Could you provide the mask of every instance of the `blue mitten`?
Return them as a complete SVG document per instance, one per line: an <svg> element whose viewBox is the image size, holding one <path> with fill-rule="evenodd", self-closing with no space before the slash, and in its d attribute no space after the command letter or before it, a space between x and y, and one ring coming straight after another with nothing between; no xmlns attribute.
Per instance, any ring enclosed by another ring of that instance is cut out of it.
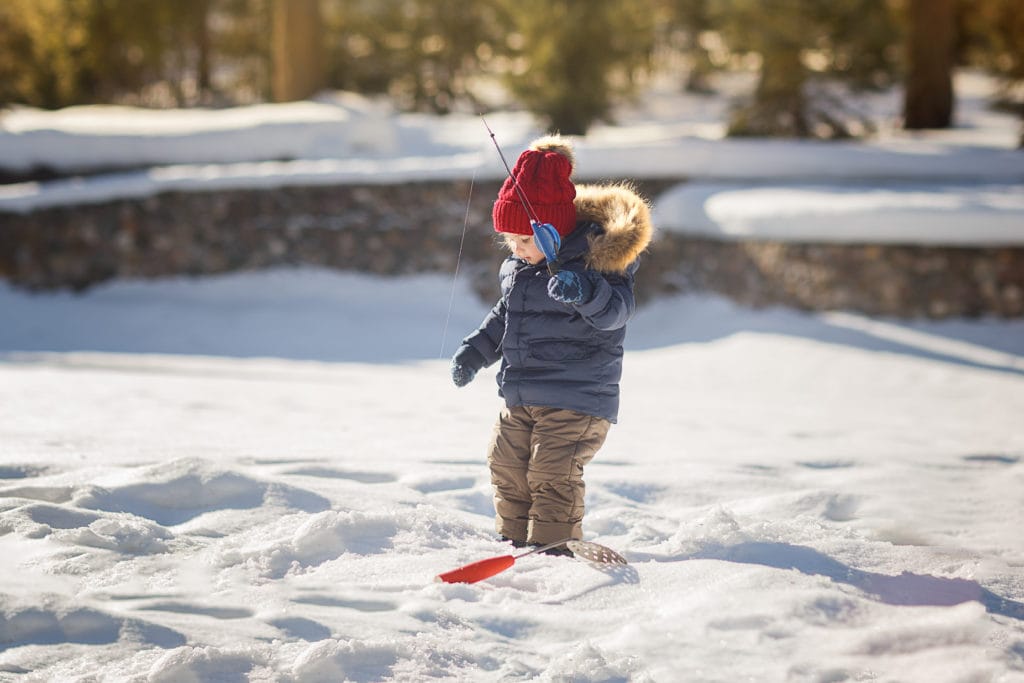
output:
<svg viewBox="0 0 1024 683"><path fill-rule="evenodd" d="M474 348L467 344L463 344L457 351L454 356L451 363L450 369L453 382L457 387L462 387L470 383L474 378L477 373L485 363L484 357Z"/></svg>
<svg viewBox="0 0 1024 683"><path fill-rule="evenodd" d="M551 298L562 303L573 304L578 304L586 302L591 298L593 288L588 278L572 271L562 270L551 277L548 282L548 293Z"/></svg>

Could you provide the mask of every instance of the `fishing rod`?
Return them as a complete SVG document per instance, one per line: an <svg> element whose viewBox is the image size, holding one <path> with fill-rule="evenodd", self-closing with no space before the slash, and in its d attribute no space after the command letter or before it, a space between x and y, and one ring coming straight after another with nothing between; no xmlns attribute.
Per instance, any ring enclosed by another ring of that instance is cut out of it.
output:
<svg viewBox="0 0 1024 683"><path fill-rule="evenodd" d="M496 139L496 135L487 123L485 117L481 114L481 119L486 128L518 196L530 221L536 244L545 257L549 273L554 276L559 270L557 257L561 244L561 237L556 229L549 223L541 222L513 173Z"/></svg>
<svg viewBox="0 0 1024 683"><path fill-rule="evenodd" d="M514 176L501 148L496 139L496 135L486 121L485 117L481 113L481 119L486 128L498 154L506 170L508 177L512 180L513 186L530 219L531 225L534 223L540 223L528 199Z"/></svg>
<svg viewBox="0 0 1024 683"><path fill-rule="evenodd" d="M435 576L435 582L452 583L475 583L495 575L513 566L517 560L536 553L540 553L555 547L565 545L576 557L598 565L629 565L628 561L621 555L608 547L592 542L580 540L574 540L570 538L557 541L538 547L518 555L501 555L473 562Z"/></svg>

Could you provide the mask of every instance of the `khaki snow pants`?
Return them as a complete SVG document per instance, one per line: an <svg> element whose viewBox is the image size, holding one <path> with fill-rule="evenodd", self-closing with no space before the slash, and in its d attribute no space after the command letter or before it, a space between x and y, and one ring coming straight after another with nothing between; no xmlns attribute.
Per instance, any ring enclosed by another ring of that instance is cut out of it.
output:
<svg viewBox="0 0 1024 683"><path fill-rule="evenodd" d="M488 458L494 493L497 532L510 539L533 544L548 544L565 538L581 539L585 486L583 480L583 469L603 444L610 427L610 421L564 409L529 406L502 409L493 432Z"/></svg>

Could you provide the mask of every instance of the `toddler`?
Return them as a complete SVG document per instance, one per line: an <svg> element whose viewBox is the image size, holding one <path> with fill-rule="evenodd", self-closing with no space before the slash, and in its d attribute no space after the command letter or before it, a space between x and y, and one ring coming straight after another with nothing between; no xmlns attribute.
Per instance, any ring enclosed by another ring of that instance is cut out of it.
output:
<svg viewBox="0 0 1024 683"><path fill-rule="evenodd" d="M647 204L630 188L618 185L574 185L571 179L575 161L570 141L555 135L536 139L518 159L500 191L492 212L494 229L504 235L511 254L500 267L501 297L477 330L466 337L452 359L451 374L456 387L468 384L480 369L501 360L497 381L505 405L496 423L488 453L498 533L516 546L551 544L564 539L581 539L584 499L583 470L603 444L611 424L617 420L625 327L635 310L634 279L639 257L648 245L653 233ZM548 263L534 238L531 217L554 227L562 239L555 263ZM572 555L564 545L547 552Z"/></svg>

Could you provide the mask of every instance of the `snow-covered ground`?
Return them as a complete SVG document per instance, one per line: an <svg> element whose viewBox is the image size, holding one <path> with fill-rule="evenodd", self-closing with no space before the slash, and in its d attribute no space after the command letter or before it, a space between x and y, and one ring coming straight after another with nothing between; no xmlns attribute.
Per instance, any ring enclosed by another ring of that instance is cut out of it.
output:
<svg viewBox="0 0 1024 683"><path fill-rule="evenodd" d="M1024 678L1024 321L954 320L935 322L874 319L844 312L806 314L780 309L751 311L712 296L660 299L642 308L629 329L621 419L587 473L586 537L625 554L629 567L610 569L562 558L530 556L479 585L439 585L433 576L470 561L510 552L495 539L484 450L499 404L490 370L464 390L450 386L446 357L487 310L463 280L441 275L383 279L302 268L194 279L111 282L82 293L28 294L0 284L0 681L723 681L891 681L1016 683ZM1019 153L1010 151L1015 123L977 110L978 123L944 134L832 147L750 141L750 169L775 157L776 174L697 173L698 180L725 192L655 208L664 226L672 216L700 210L727 235L766 229L788 213L799 228L843 239L880 221L908 240L928 242L927 217L940 218L947 239L1022 242ZM620 178L642 164L669 169L680 151L732 149L741 161L743 145L714 141L709 121L654 121L674 109L653 97L617 143L612 129L596 130L579 162ZM418 119L426 137L409 134L391 118L381 124L404 130L389 158L360 157L365 179L394 180L386 164L418 164L464 177L494 169L483 146L451 156L426 154L414 141L464 140L462 125ZM824 169L841 155L920 154L927 148L944 170L818 178L787 162L813 158ZM198 190L214 190L245 161L168 160L166 168ZM65 186L58 182L1 187L0 211L61 204ZM131 182L156 170L74 180L89 192L133 193ZM496 116L508 155L532 133L520 118ZM263 185L298 182L287 165L319 162L297 159L248 178ZM1007 166L978 186L970 159L1004 159ZM815 192L848 193L855 176L865 198L831 206ZM100 116L65 142L70 160ZM963 188L972 201L952 201L942 187ZM472 226L469 239L491 239L490 226ZM908 207L889 194L911 185ZM445 163L470 155L462 171Z"/></svg>
<svg viewBox="0 0 1024 683"><path fill-rule="evenodd" d="M380 281L343 274L302 270L149 283L110 283L81 296L4 294L0 348L52 350L11 352L0 365L0 670L16 680L235 681L519 680L600 681L1024 681L1024 432L1024 322L950 322L912 325L851 315L744 310L710 297L662 300L643 309L630 328L621 421L588 471L586 536L623 552L631 565L612 571L561 558L527 557L487 582L470 586L433 583L436 573L510 550L495 539L484 448L499 405L490 371L462 391L450 386L446 359L457 339L481 319L486 307L459 285L446 333L450 281L440 276Z"/></svg>

